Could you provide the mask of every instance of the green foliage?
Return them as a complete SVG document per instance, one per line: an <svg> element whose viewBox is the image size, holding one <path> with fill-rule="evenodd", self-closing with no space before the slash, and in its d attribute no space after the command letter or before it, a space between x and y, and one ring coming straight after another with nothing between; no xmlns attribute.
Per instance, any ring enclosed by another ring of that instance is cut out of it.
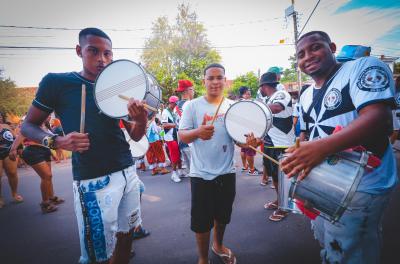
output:
<svg viewBox="0 0 400 264"><path fill-rule="evenodd" d="M395 62L394 65L394 69L393 73L396 74L400 74L400 62Z"/></svg>
<svg viewBox="0 0 400 264"><path fill-rule="evenodd" d="M257 75L253 72L248 72L247 74L241 75L237 77L233 80L232 88L231 92L235 94L237 96L239 96L239 89L241 86L245 86L249 87L251 91L252 97L255 97L257 93L258 89L258 79Z"/></svg>
<svg viewBox="0 0 400 264"><path fill-rule="evenodd" d="M146 41L144 50L141 56L144 66L147 70L155 76L161 87L164 87L163 94L164 100L174 93L179 79L189 79L194 82L196 94L203 94L204 88L201 84L203 73L203 69L209 64L215 62L220 62L221 58L217 51L210 47L203 24L197 21L197 16L195 12L191 12L188 5L182 4L178 6L178 13L175 25L170 25L166 17L160 17L153 23L152 36Z"/></svg>
<svg viewBox="0 0 400 264"><path fill-rule="evenodd" d="M6 79L4 80L0 80L0 112L10 114L21 116L26 112L31 104L34 94L31 90L23 89L16 88L15 82L10 79Z"/></svg>
<svg viewBox="0 0 400 264"><path fill-rule="evenodd" d="M280 81L282 83L297 82L296 62L296 58L294 56L290 56L289 59L289 60L291 63L291 67L289 68L284 69L283 74ZM310 80L309 79L309 77L303 73L301 73L301 77L302 81Z"/></svg>

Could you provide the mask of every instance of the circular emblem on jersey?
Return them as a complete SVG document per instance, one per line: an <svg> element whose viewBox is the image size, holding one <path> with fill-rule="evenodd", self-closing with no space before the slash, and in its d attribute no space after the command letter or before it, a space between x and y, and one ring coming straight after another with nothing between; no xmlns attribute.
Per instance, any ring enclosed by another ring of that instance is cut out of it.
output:
<svg viewBox="0 0 400 264"><path fill-rule="evenodd" d="M373 66L366 68L360 75L357 81L357 85L360 90L372 92L378 92L386 90L389 86L389 76L388 74L382 67L378 66Z"/></svg>
<svg viewBox="0 0 400 264"><path fill-rule="evenodd" d="M274 100L281 100L285 99L286 95L285 97L285 93L281 92L278 92L275 97Z"/></svg>
<svg viewBox="0 0 400 264"><path fill-rule="evenodd" d="M341 103L342 101L342 97L341 93L338 89L334 88L332 88L326 95L324 99L324 106L325 106L327 110L333 110L337 108Z"/></svg>
<svg viewBox="0 0 400 264"><path fill-rule="evenodd" d="M12 133L9 131L5 131L3 134L3 138L8 141L13 142L14 140Z"/></svg>

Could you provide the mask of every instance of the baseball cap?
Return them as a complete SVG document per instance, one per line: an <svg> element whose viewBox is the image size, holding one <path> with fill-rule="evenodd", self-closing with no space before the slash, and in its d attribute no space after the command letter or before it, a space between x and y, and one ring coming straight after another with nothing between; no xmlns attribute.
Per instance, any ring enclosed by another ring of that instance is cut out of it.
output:
<svg viewBox="0 0 400 264"><path fill-rule="evenodd" d="M188 88L193 86L193 84L190 80L186 80L187 79L183 80L179 80L178 82L178 86L176 90L176 92L183 92Z"/></svg>
<svg viewBox="0 0 400 264"><path fill-rule="evenodd" d="M282 67L274 66L272 67L270 67L267 72L273 72L271 73L281 74L283 73L283 69Z"/></svg>
<svg viewBox="0 0 400 264"><path fill-rule="evenodd" d="M179 101L179 98L176 96L173 96L169 97L169 101L168 99L169 103L175 103Z"/></svg>

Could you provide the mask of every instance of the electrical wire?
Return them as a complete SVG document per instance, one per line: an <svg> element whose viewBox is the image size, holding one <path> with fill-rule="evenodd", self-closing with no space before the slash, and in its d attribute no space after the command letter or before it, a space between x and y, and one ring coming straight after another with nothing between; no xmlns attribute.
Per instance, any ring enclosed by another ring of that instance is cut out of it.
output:
<svg viewBox="0 0 400 264"><path fill-rule="evenodd" d="M308 23L314 12L319 4L321 0L318 0L318 1L315 6L311 13L310 14L302 29L300 31L298 35L300 36L304 29Z"/></svg>

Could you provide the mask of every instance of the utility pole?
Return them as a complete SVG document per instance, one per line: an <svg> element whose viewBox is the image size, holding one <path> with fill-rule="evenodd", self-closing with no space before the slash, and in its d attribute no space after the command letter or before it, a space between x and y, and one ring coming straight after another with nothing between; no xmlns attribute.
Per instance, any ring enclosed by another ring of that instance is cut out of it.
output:
<svg viewBox="0 0 400 264"><path fill-rule="evenodd" d="M288 7L285 11L285 16L290 17L288 16L293 16L294 34L294 41L296 52L295 56L296 60L295 67L296 67L297 79L299 95L300 97L300 91L302 86L301 73L301 72L298 66L297 55L297 45L299 36L298 35L298 24L297 15L298 15L297 11L295 11L294 7L295 1L293 0L291 0L292 5Z"/></svg>

